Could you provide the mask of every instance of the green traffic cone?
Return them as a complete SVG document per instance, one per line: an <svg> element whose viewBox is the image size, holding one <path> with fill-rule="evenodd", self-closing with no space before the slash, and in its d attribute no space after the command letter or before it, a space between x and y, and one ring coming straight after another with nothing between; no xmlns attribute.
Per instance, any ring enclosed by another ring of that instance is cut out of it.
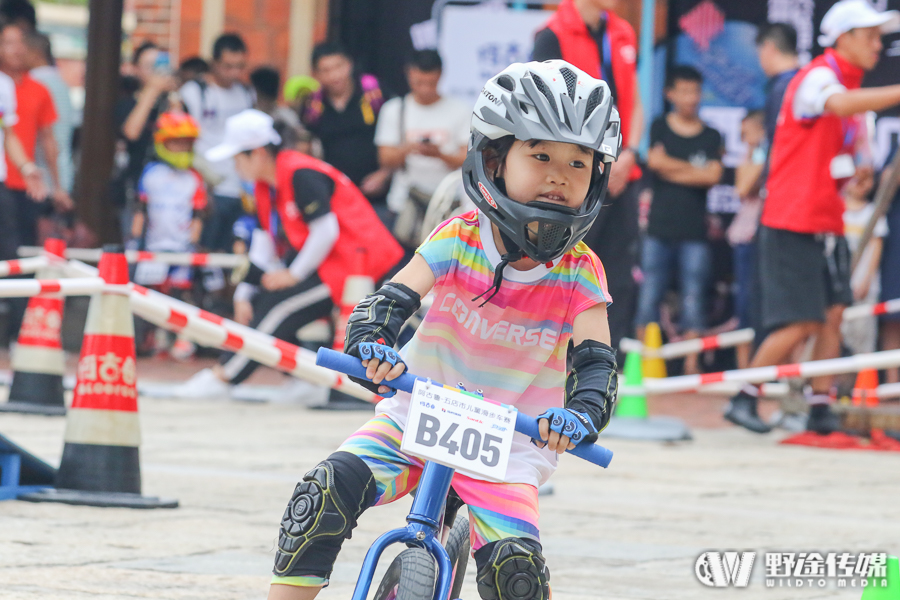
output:
<svg viewBox="0 0 900 600"><path fill-rule="evenodd" d="M642 390L636 393L625 393L618 396L617 408L614 414L618 417L624 417L647 418L646 393ZM637 388L642 387L642 357L640 352L629 352L626 357L624 369L624 384L626 388Z"/></svg>
<svg viewBox="0 0 900 600"><path fill-rule="evenodd" d="M900 600L900 565L896 556L888 556L885 578L870 576L866 587L862 595L861 600ZM881 586L886 579L886 586Z"/></svg>

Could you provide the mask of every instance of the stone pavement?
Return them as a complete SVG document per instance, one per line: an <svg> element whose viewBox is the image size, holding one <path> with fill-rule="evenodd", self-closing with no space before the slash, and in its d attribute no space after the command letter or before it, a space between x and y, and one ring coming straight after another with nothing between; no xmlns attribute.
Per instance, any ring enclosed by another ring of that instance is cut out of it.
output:
<svg viewBox="0 0 900 600"><path fill-rule="evenodd" d="M608 439L602 442L617 453L607 471L568 456L552 480L556 493L542 498L542 540L551 570L554 600L665 600L730 598L780 600L803 598L860 599L860 590L765 588L763 559L760 553L748 590L719 590L702 587L694 577L694 561L704 550L809 551L900 551L898 454L823 450L777 445L782 434L758 436L720 424L721 399L685 396L660 400L652 406L688 417L696 439L676 445ZM144 398L141 402L143 441L141 453L145 494L179 498L179 509L147 511L93 508L0 501L0 597L4 599L265 599L279 519L296 480L367 419L369 412L329 413L293 405ZM319 598L349 599L364 552L379 533L403 523L409 499L368 511L341 555L330 586ZM63 419L0 414L0 431L55 465L62 451ZM473 561L462 597L476 600ZM195 366L167 371L170 377L186 377ZM143 361L138 375L145 378L157 368ZM267 382L276 383L280 379L269 372Z"/></svg>

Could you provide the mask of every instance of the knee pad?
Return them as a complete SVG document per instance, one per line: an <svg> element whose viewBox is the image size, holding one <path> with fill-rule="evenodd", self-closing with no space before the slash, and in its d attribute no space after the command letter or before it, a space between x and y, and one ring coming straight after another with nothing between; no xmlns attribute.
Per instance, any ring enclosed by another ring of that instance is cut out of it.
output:
<svg viewBox="0 0 900 600"><path fill-rule="evenodd" d="M294 491L282 518L274 569L276 575L287 575L297 560L315 542L336 541L336 547L331 558L332 564L343 539L348 538L360 514L373 502L375 490L374 478L362 459L348 453L335 453L305 475ZM336 484L335 471L336 466L341 470L342 484ZM366 477L354 477L362 469L367 473ZM349 462L350 469L340 468Z"/></svg>
<svg viewBox="0 0 900 600"><path fill-rule="evenodd" d="M520 538L507 538L487 545L475 552L476 562L480 563L476 581L479 594L483 600L549 600L549 571L540 550L540 543ZM482 563L485 556L489 557Z"/></svg>

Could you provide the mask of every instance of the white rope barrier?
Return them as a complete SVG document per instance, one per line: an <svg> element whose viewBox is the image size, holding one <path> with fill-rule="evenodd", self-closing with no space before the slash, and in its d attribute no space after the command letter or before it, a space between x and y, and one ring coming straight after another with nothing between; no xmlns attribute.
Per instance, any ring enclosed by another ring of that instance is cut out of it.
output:
<svg viewBox="0 0 900 600"><path fill-rule="evenodd" d="M900 298L875 304L865 305L860 305L849 307L843 312L843 321L853 320L867 317L900 312Z"/></svg>
<svg viewBox="0 0 900 600"><path fill-rule="evenodd" d="M640 341L629 338L622 338L620 348L625 352L641 352L645 358L660 358L667 360L710 350L731 347L752 342L755 334L753 328L748 328L722 333L717 335L680 341L667 344L655 350L645 347Z"/></svg>
<svg viewBox="0 0 900 600"><path fill-rule="evenodd" d="M857 372L864 369L886 369L900 366L900 350L888 351L854 355L854 356L795 364L754 368L696 375L688 375L666 378L644 380L644 387L648 393L671 393L696 390L714 384L723 382L758 383L791 378L806 378Z"/></svg>
<svg viewBox="0 0 900 600"><path fill-rule="evenodd" d="M357 398L371 402L375 401L376 395L337 373L315 365L312 352L256 331L251 335L239 335L230 330L241 326L224 318L219 323L173 308L172 303L162 303L144 293L143 289L136 286L130 295L132 310L135 314L162 328L180 333L200 344L239 353L261 364L277 369L314 384L332 388Z"/></svg>
<svg viewBox="0 0 900 600"><path fill-rule="evenodd" d="M49 261L45 256L36 256L35 257L16 260L0 261L0 277L5 277L13 275L26 274L30 274L34 273L38 270L47 266Z"/></svg>
<svg viewBox="0 0 900 600"><path fill-rule="evenodd" d="M731 396L739 392L742 384L738 382L723 382L702 387L696 390L688 390L692 393L704 395ZM788 384L777 382L763 384L760 393L760 397L773 399L786 397L791 393ZM900 383L880 384L876 390L877 396L881 399L900 398ZM652 395L658 393L646 389L644 386L621 386L618 391L618 395L641 395L645 394Z"/></svg>
<svg viewBox="0 0 900 600"><path fill-rule="evenodd" d="M660 358L668 360L707 351L732 347L752 342L755 335L753 328L746 328L716 335L670 343L664 345L658 349L645 348L642 342L629 338L623 338L620 343L621 350L625 352L640 352L644 358ZM849 307L843 312L843 321L850 321L867 317L900 312L900 298L867 305L860 305Z"/></svg>
<svg viewBox="0 0 900 600"><path fill-rule="evenodd" d="M85 277L83 278L76 278L52 280L18 279L0 281L0 297L29 297L41 295L67 296L92 295L103 291L107 286L101 277Z"/></svg>
<svg viewBox="0 0 900 600"><path fill-rule="evenodd" d="M226 268L235 268L244 264L249 260L243 255L216 253L187 253L165 252L153 252L129 250L125 252L126 258L129 263L146 262L154 262L177 266L204 266ZM71 248L66 250L65 258L94 263L98 263L102 254L102 249L85 249ZM44 252L43 248L27 246L18 249L19 256L41 256Z"/></svg>
<svg viewBox="0 0 900 600"><path fill-rule="evenodd" d="M315 365L315 352L280 340L251 328L223 318L158 292L131 284L130 293L132 309L135 314L158 326L168 330L182 333L194 341L203 345L236 352L264 365L277 369L314 384L332 388L365 401L373 402L378 398L375 394L334 371ZM74 275L82 276L97 273L97 268L71 259L66 269Z"/></svg>

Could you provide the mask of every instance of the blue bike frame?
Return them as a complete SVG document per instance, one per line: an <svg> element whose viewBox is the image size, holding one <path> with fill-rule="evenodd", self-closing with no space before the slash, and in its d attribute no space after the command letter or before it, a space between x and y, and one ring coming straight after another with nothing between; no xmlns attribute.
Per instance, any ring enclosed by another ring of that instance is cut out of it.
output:
<svg viewBox="0 0 900 600"><path fill-rule="evenodd" d="M426 460L405 528L394 529L382 535L375 541L366 554L352 600L366 600L378 561L386 548L396 542L425 548L437 561L438 580L432 600L448 600L452 583L453 569L448 555L438 538L442 522L443 510L455 469ZM321 366L356 377L366 379L365 369L357 358L324 348L318 350L316 363ZM605 468L612 460L612 452L598 445L579 445L569 452ZM534 439L539 439L537 420L517 411L515 430ZM416 380L426 380L404 372L399 378L390 381L390 387L411 393Z"/></svg>

